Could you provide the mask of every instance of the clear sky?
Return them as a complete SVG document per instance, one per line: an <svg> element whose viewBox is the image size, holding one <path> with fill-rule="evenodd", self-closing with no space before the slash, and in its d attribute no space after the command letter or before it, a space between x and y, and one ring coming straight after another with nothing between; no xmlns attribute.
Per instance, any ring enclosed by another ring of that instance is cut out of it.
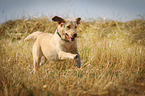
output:
<svg viewBox="0 0 145 96"><path fill-rule="evenodd" d="M94 19L98 19L99 17L104 18L104 17L108 19L122 21L127 21L140 18L143 17L145 18L144 13L145 15L145 0L0 0L0 23L11 19L17 19L25 17L26 18L34 16L40 17L43 16L54 16L56 15L64 17L71 18L82 17L83 20Z"/></svg>

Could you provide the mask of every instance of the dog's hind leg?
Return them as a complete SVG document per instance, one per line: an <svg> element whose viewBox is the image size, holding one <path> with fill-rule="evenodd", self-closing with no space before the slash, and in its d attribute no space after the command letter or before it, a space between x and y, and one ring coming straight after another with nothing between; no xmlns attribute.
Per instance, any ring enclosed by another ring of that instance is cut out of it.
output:
<svg viewBox="0 0 145 96"><path fill-rule="evenodd" d="M42 54L42 52L40 46L36 43L38 42L35 42L33 48L32 52L33 54L33 59L34 69L34 73L37 71L41 60Z"/></svg>
<svg viewBox="0 0 145 96"><path fill-rule="evenodd" d="M41 57L41 61L39 65L39 66L43 65L46 61L46 60L45 56L43 56Z"/></svg>

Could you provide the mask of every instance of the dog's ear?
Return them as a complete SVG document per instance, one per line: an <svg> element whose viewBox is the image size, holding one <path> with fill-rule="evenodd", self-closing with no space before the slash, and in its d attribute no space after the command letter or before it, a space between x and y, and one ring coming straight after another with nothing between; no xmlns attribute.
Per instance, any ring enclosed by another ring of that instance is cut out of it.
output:
<svg viewBox="0 0 145 96"><path fill-rule="evenodd" d="M80 17L75 19L77 24L81 24L80 23L81 18Z"/></svg>
<svg viewBox="0 0 145 96"><path fill-rule="evenodd" d="M63 18L56 16L55 15L52 19L53 21L59 23L57 24L65 23L65 20Z"/></svg>

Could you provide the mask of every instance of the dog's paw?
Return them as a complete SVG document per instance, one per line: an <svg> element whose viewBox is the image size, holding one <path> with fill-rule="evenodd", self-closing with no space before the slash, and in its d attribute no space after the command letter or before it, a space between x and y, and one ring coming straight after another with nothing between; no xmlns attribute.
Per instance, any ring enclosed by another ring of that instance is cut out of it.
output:
<svg viewBox="0 0 145 96"><path fill-rule="evenodd" d="M77 59L78 58L78 54L73 54L71 57L71 59Z"/></svg>
<svg viewBox="0 0 145 96"><path fill-rule="evenodd" d="M78 54L77 53L74 59L77 59L78 58Z"/></svg>

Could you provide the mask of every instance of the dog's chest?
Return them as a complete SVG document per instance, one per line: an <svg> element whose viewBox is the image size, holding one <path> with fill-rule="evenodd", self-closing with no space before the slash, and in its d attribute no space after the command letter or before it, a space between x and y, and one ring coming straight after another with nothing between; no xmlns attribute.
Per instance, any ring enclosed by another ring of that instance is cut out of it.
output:
<svg viewBox="0 0 145 96"><path fill-rule="evenodd" d="M76 47L74 43L72 44L67 44L63 45L64 48L66 52L72 52L75 48Z"/></svg>

